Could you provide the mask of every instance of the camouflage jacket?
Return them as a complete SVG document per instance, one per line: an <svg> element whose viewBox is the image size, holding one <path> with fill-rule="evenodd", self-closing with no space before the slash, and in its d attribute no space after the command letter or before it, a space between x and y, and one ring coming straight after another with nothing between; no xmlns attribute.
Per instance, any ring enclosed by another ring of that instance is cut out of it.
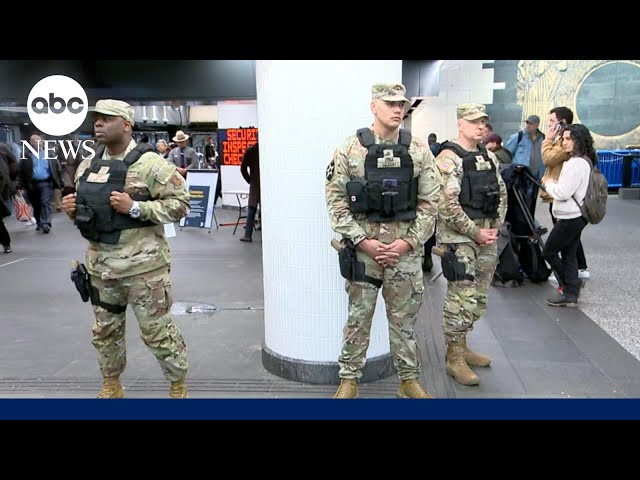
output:
<svg viewBox="0 0 640 480"><path fill-rule="evenodd" d="M493 152L487 151L492 161L500 189L500 202L498 208L498 217L493 219L470 219L463 209L459 202L463 175L462 159L451 150L447 149L441 151L435 161L442 178L442 189L440 194L439 213L439 219L437 231L437 237L438 243L461 243L473 241L473 237L478 233L481 228L500 228L505 218L507 207L507 190L499 170L499 161Z"/></svg>
<svg viewBox="0 0 640 480"><path fill-rule="evenodd" d="M155 152L146 152L128 170L124 189L130 196L136 193L148 192L152 200L139 202L141 213L140 219L155 222L156 226L123 230L118 244L112 245L90 241L86 257L86 266L90 274L105 279L112 279L131 276L151 271L170 264L171 258L169 246L164 234L164 224L179 220L189 212L189 196L185 181L181 175L177 173L176 166L168 162ZM110 157L105 149L103 159L112 160L121 160L137 145L133 140L122 154ZM85 159L78 167L74 181L76 185L84 170L90 166L91 159Z"/></svg>
<svg viewBox="0 0 640 480"><path fill-rule="evenodd" d="M365 159L368 152L360 143L355 135L348 137L345 143L336 150L326 172L325 192L331 226L334 231L356 244L365 239L377 239L387 244L397 239L405 239L416 251L433 234L437 213L441 179L439 173L435 167L435 158L426 144L414 136L408 149L413 161L414 175L418 180L417 218L412 221L403 221L380 223L367 220L364 213L352 213L349 208L346 185L351 180L364 180L365 172ZM384 141L374 133L376 143L394 144L398 142Z"/></svg>

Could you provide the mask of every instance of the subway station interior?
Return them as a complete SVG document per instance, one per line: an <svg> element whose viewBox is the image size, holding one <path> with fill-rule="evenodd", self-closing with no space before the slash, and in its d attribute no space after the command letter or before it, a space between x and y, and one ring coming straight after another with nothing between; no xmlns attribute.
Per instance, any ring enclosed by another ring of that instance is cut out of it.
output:
<svg viewBox="0 0 640 480"><path fill-rule="evenodd" d="M587 265L579 271L584 284L576 308L554 308L545 301L559 286L550 279L490 286L487 310L468 334L469 345L492 358L489 368L474 368L480 384L463 386L448 374L442 323L447 284L438 255L432 255L432 267L423 272L424 291L414 328L422 372L417 381L435 398L533 399L560 398L640 398L640 284L635 280L640 263L640 60L270 60L179 60L168 66L152 60L1 60L0 65L0 140L20 158L32 133L47 141L59 139L39 130L30 117L26 102L35 83L51 75L69 76L84 88L90 109L101 99L119 99L131 105L136 115L131 137L156 149L161 139L171 147L183 133L198 157L196 171L212 170L216 176L208 194L211 204L204 223L175 222L167 239L171 249L172 317L185 339L189 364L186 380L190 398L332 398L340 381L338 360L347 314L345 283L331 239L340 237L331 229L325 196L326 171L337 147L358 129L372 125L371 86L377 83L401 83L409 101L400 127L426 144L430 133L441 143L458 136L456 110L461 103L484 104L493 133L500 136L503 148L532 119L539 118L538 133L546 133L551 110L562 105L573 110L573 123L588 126L608 188L607 213L601 223L584 228L581 239ZM0 254L0 398L96 398L103 379L92 342L93 309L81 300L70 278L71 261L85 259L87 243L69 217L54 209L48 236L13 212L3 220L11 237L11 253ZM383 296L379 293L359 389L359 398L395 398L400 383L392 355ZM121 378L126 398L166 398L169 386L157 361L144 342L132 308L126 312L126 368ZM261 198L251 241L242 241L248 214L249 185L242 175L240 161L257 130L260 143ZM534 197L534 215L544 241L554 227L548 204ZM89 115L66 140L80 141L94 139L93 118ZM206 139L210 138L216 155L207 159Z"/></svg>

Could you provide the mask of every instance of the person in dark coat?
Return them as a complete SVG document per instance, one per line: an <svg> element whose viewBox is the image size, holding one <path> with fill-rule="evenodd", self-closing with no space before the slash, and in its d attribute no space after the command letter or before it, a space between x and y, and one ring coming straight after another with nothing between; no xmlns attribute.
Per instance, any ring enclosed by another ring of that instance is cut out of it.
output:
<svg viewBox="0 0 640 480"><path fill-rule="evenodd" d="M3 218L11 216L10 202L11 178L9 160L2 150L0 150L0 244L2 245L4 253L11 253L11 240L10 235L4 224Z"/></svg>
<svg viewBox="0 0 640 480"><path fill-rule="evenodd" d="M260 181L259 158L259 147L257 142L245 151L241 164L241 173L246 182L250 184L250 189L248 205L248 211L244 237L239 239L244 242L251 242L254 225L255 216L257 211L258 204L260 203Z"/></svg>
<svg viewBox="0 0 640 480"><path fill-rule="evenodd" d="M491 134L490 136L486 137L486 141L485 145L487 149L492 151L496 156L500 162L501 165L508 164L512 164L512 156L510 151L506 149L502 146L502 139L499 135L495 134Z"/></svg>

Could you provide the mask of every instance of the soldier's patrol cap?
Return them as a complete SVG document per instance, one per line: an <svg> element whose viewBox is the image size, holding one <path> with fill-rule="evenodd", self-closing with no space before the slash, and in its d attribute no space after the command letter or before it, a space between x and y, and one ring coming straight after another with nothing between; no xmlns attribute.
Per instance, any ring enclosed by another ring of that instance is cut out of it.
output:
<svg viewBox="0 0 640 480"><path fill-rule="evenodd" d="M396 83L380 83L378 84L374 84L372 88L372 99L380 99L386 101L401 101L409 103L411 102L406 98L406 89L404 85Z"/></svg>
<svg viewBox="0 0 640 480"><path fill-rule="evenodd" d="M466 103L464 104L460 104L457 108L457 118L472 121L483 117L490 118L486 112L486 106L482 104L472 103Z"/></svg>
<svg viewBox="0 0 640 480"><path fill-rule="evenodd" d="M135 113L134 108L124 101L111 99L97 100L95 107L90 109L91 112L105 114L103 115L119 116L123 118L133 126Z"/></svg>

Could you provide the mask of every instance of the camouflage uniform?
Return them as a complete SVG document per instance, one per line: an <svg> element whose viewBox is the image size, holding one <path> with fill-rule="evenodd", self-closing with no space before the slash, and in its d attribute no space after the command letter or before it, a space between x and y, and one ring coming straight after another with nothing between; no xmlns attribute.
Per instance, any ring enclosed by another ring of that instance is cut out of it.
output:
<svg viewBox="0 0 640 480"><path fill-rule="evenodd" d="M440 195L438 228L437 235L438 244L446 249L452 244L456 244L456 258L465 265L466 273L474 277L475 280L449 281L444 305L443 320L443 332L447 345L462 343L466 345L465 334L473 329L473 324L485 313L487 306L487 294L497 263L497 243L480 247L473 239L481 228L500 228L505 218L507 206L507 191L499 171L499 161L492 151L488 151L498 183L500 192L500 202L498 208L498 217L472 220L463 210L459 202L463 175L462 160L453 150L445 149L436 157L436 165L441 175L443 188ZM458 107L458 118L473 120L487 116L484 105L476 104L463 104Z"/></svg>
<svg viewBox="0 0 640 480"><path fill-rule="evenodd" d="M386 306L389 325L390 346L396 368L402 380L418 379L421 369L418 345L414 330L417 314L422 302L424 289L422 269L423 243L433 234L440 188L440 176L435 167L435 160L428 146L420 139L413 136L408 150L413 160L414 176L419 178L417 212L417 218L412 221L399 221L388 223L379 223L367 220L366 214L350 212L345 185L351 180L365 180L365 158L368 152L354 135L349 137L343 145L336 150L326 172L325 192L332 229L355 244L365 239L376 239L388 245L397 239L403 239L412 246L412 250L400 258L397 265L384 268L362 251L357 250L357 258L366 265L366 275L383 281L382 291ZM348 296L348 319L343 331L342 351L338 361L340 367L339 376L343 379L356 379L361 377L370 337L370 330L379 289L371 283L346 280L346 289ZM375 85L372 97L392 101L405 98L403 85ZM397 141L384 141L374 133L376 143L396 144Z"/></svg>
<svg viewBox="0 0 640 480"><path fill-rule="evenodd" d="M163 224L176 221L185 216L189 210L189 197L183 177L177 173L176 166L153 152L146 152L128 169L125 185L125 192L132 196L137 193L149 193L152 200L139 203L141 214L140 219L155 222L155 226L122 230L118 244L109 244L90 241L86 257L86 265L93 285L98 289L101 302L114 305L131 304L140 326L142 339L158 360L166 378L173 382L183 381L188 368L185 343L170 314L172 303L172 287L169 273L171 257L168 243L165 237ZM100 368L104 377L118 377L124 370L126 364L125 343L125 313L116 314L94 305L95 321L93 328L93 344L98 352ZM133 108L123 102L115 100L100 100L94 111L108 115L120 116L133 123ZM132 139L126 150L117 156L110 156L105 148L102 158L119 162L137 145ZM91 165L91 159L86 159L79 165L75 177L76 185L83 172Z"/></svg>

